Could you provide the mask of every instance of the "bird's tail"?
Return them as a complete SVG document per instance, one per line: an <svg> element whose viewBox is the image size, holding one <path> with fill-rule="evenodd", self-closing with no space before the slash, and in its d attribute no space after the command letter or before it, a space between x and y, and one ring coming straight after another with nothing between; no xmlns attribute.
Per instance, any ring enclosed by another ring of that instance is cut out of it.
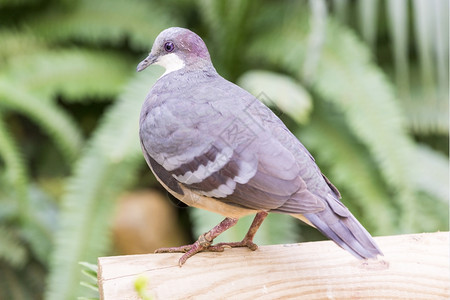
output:
<svg viewBox="0 0 450 300"><path fill-rule="evenodd" d="M360 259L375 258L379 255L383 255L381 251L369 233L347 209L337 212L329 207L326 209L316 213L309 213L301 215L293 215L296 217L314 226L323 234L341 247Z"/></svg>

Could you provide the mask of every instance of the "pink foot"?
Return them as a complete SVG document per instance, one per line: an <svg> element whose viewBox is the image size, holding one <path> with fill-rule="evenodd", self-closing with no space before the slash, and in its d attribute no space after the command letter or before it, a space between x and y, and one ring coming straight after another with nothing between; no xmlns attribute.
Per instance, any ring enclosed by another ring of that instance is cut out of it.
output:
<svg viewBox="0 0 450 300"><path fill-rule="evenodd" d="M205 251L216 252L223 252L224 248L247 247L253 251L259 247L254 243L252 241L255 234L262 222L269 213L262 211L257 213L249 230L244 238L241 242L221 243L212 246L213 239L229 228L235 225L238 220L233 218L225 218L222 222L206 233L201 235L195 243L178 247L164 248L157 249L154 253L185 253L179 260L179 266L181 267L187 260L189 258L199 252Z"/></svg>
<svg viewBox="0 0 450 300"><path fill-rule="evenodd" d="M212 246L214 247L229 248L246 247L253 251L255 251L258 247L259 246L252 242L252 240L246 239L245 239L240 242L227 242L219 243Z"/></svg>

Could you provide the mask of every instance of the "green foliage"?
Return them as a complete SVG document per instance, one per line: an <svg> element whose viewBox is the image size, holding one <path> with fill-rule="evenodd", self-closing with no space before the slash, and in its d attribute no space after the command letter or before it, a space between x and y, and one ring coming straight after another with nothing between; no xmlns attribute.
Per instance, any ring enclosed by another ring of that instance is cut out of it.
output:
<svg viewBox="0 0 450 300"><path fill-rule="evenodd" d="M380 70L371 65L367 55L351 34L337 27L330 26L329 37L323 52L323 65L319 69L315 85L318 94L339 107L345 115L350 128L354 133L369 149L374 158L380 165L380 170L385 179L399 195L393 199L398 199L405 208L400 217L401 224L405 226L404 230L413 231L414 215L417 211L416 202L411 191L413 187L407 175L409 165L413 159L411 155L413 145L412 140L404 128L403 117L399 106L395 99L395 93ZM335 46L339 40L339 47Z"/></svg>
<svg viewBox="0 0 450 300"><path fill-rule="evenodd" d="M448 157L438 152L431 149L428 146L420 145L415 148L415 154L416 160L409 172L410 180L415 184L418 189L434 197L438 200L444 203L448 203L448 195L449 172L448 173L449 165Z"/></svg>
<svg viewBox="0 0 450 300"><path fill-rule="evenodd" d="M128 1L116 1L100 0L96 1L80 0L69 4L63 2L56 6L51 7L46 13L30 21L30 26L34 32L39 33L46 40L59 43L67 41L80 41L90 44L102 44L120 46L126 42L133 49L146 52L153 42L152 38L164 29L171 26L180 25L170 13L170 8L159 5L153 1L132 0Z"/></svg>
<svg viewBox="0 0 450 300"><path fill-rule="evenodd" d="M124 84L134 70L131 66L132 62L113 52L109 51L96 51L83 49L57 50L51 50L39 51L32 54L18 55L9 60L4 72L9 81L26 88L33 94L38 94L45 97L44 101L54 101L57 96L62 95L69 101L83 101L84 96L108 98L117 96L122 89Z"/></svg>
<svg viewBox="0 0 450 300"><path fill-rule="evenodd" d="M64 197L60 215L61 224L56 237L56 248L52 257L52 265L54 269L49 279L49 289L46 298L53 299L70 298L70 295L77 295L78 286L74 284L79 282L79 273L76 267L77 261L91 261L106 251L109 245L108 227L114 207L116 197L133 182L137 173L137 168L143 161L141 153L138 135L138 120L140 108L148 87L152 85L160 74L160 70L146 72L133 80L128 84L128 88L120 95L118 100L115 104L106 114L80 159L76 164L74 174L67 183L67 191Z"/></svg>
<svg viewBox="0 0 450 300"><path fill-rule="evenodd" d="M242 53L242 48L246 43L246 38L252 22L250 22L256 7L255 1L249 0L220 0L216 1L204 0L198 0L197 4L198 9L202 15L203 19L206 24L205 28L210 34L212 43L209 48L213 54L218 53L212 56L216 67L222 75L231 80L236 79L239 74L243 71L242 64L243 60ZM227 47L222 47L222 45L227 45Z"/></svg>
<svg viewBox="0 0 450 300"><path fill-rule="evenodd" d="M87 1L10 0L0 2L0 199L0 299L41 299L47 278L46 299L73 299L87 291L80 283L79 261L95 261L96 257L111 252L109 226L117 198L123 191L148 183L139 181L141 167L145 166L138 140L138 120L140 107L148 91L162 72L154 66L134 77L135 65L149 50L154 39L163 28L187 25L200 34L206 42L217 70L226 78L237 82L272 107L313 154L322 170L341 190L344 202L372 233L383 235L406 232L448 230L448 1L434 1L431 6L422 1L331 1L331 10L323 0L305 1L198 0L144 1ZM262 244L285 243L310 239L311 235L289 216L274 214L268 217L256 235L255 241ZM195 234L201 234L222 220L221 216L190 208L189 213ZM217 241L239 241L244 236L252 220L250 215L219 237ZM88 114L93 130L85 124Z"/></svg>
<svg viewBox="0 0 450 300"><path fill-rule="evenodd" d="M52 247L51 243L52 227L55 222L55 208L50 202L49 198L37 188L33 186L27 191L29 202L29 211L34 213L23 216L20 221L21 226L17 226L18 222L14 220L20 210L20 207L7 207L11 202L6 201L14 198L0 198L0 205L2 208L0 218L1 223L0 228L0 294L2 299L38 299L43 292L44 288L43 280L46 273L46 266L48 263L48 256Z"/></svg>
<svg viewBox="0 0 450 300"><path fill-rule="evenodd" d="M10 264L0 261L0 288L2 299L26 300L31 299L41 299L44 288L42 281L45 275L45 270L43 266L33 261L26 264L21 268L13 268Z"/></svg>
<svg viewBox="0 0 450 300"><path fill-rule="evenodd" d="M72 161L77 156L82 144L82 137L79 129L72 118L57 105L44 99L37 94L34 94L23 87L7 80L0 81L0 97L2 100L0 104L0 108L9 111L15 111L27 116L41 126L44 131L54 140L55 144L59 147L62 154L65 155L68 161Z"/></svg>
<svg viewBox="0 0 450 300"><path fill-rule="evenodd" d="M149 300L154 299L148 294L147 289L148 281L147 277L146 277L142 275L135 280L134 284L134 288L140 298L144 300Z"/></svg>
<svg viewBox="0 0 450 300"><path fill-rule="evenodd" d="M311 125L303 129L297 134L321 163L323 167L327 167L327 174L340 189L344 196L343 202L352 209L357 218L365 220L364 226L372 233L376 235L387 235L393 232L398 225L396 216L398 212L390 199L390 195L386 190L386 186L376 165L365 147L358 142L354 136L349 133L342 122L333 118L328 114L317 112L312 118Z"/></svg>
<svg viewBox="0 0 450 300"><path fill-rule="evenodd" d="M76 299L81 300L90 300L99 299L98 277L98 266L87 262L79 262L79 264L84 268L80 271L84 276L85 280L87 278L88 281L81 281L80 284L82 286L88 288L90 293L93 294L91 297L79 297Z"/></svg>
<svg viewBox="0 0 450 300"><path fill-rule="evenodd" d="M441 134L448 135L449 129L448 119L449 115L448 98L449 94L448 77L449 71L448 56L449 28L449 2L440 0L431 3L419 0L407 1L383 1L379 4L374 1L360 0L357 5L353 5L346 1L336 1L333 4L334 11L343 24L351 23L349 16L354 16L360 20L356 27L386 71L389 76L394 79L397 88L398 100L404 110L407 123L411 130L417 134ZM387 26L383 26L386 20Z"/></svg>
<svg viewBox="0 0 450 300"><path fill-rule="evenodd" d="M18 236L14 236L14 232L3 226L0 229L0 235L1 239L0 248L0 258L15 267L22 267L26 260L27 252L25 248L17 237Z"/></svg>
<svg viewBox="0 0 450 300"><path fill-rule="evenodd" d="M307 123L312 107L312 101L309 93L292 78L288 76L266 71L249 71L242 75L238 80L238 84L267 105L272 106L276 105L280 110L288 112L291 117L298 123L302 124Z"/></svg>
<svg viewBox="0 0 450 300"><path fill-rule="evenodd" d="M23 220L29 212L27 201L27 192L28 176L25 169L26 169L24 161L18 148L3 120L3 115L0 109L0 155L2 158L4 165L0 180L0 192L1 198L14 197L17 201L17 208L18 213L16 217ZM3 209L3 213L0 213L0 217L7 218L9 219L7 205L13 205L11 204L6 204ZM6 189L7 186L14 188Z"/></svg>
<svg viewBox="0 0 450 300"><path fill-rule="evenodd" d="M0 289L0 298L29 299L41 297L44 284L43 269L38 277L39 293L20 281L24 277L19 268L33 266L27 261L34 260L53 268L48 295L57 299L72 299L77 294L79 277L75 269L76 263L82 258L93 259L109 247L108 223L115 203L112 199L133 181L137 167L143 162L137 137L137 120L142 100L158 73L141 76L139 80L129 80L139 55L134 50L147 51L155 35L173 22L179 24L165 8L148 1L117 2L103 1L52 2L39 0L40 9L34 1L0 3L0 23L5 23L0 32L2 43L0 50L0 155L0 206L0 228L9 234L0 236L1 250L0 263L9 269L4 273L11 285L8 289ZM37 159L38 168L46 161L39 157L34 158L36 151L26 138L30 135L27 125L17 126L23 117L38 127L57 148L56 154L66 159L66 164L53 164L49 170L50 176L61 176L69 168L74 168L74 177L67 182L66 195L62 197L59 215L59 230L54 243L55 220L46 195L39 187L29 188L36 181L44 182L53 181L30 168L30 158ZM85 146L85 138L71 105L80 103L84 105L92 101L103 102L121 98L120 94L136 101L119 101L101 122L90 143ZM6 16L20 12L14 23ZM49 259L51 251L56 246L51 265ZM134 95L134 87L141 91Z"/></svg>
<svg viewBox="0 0 450 300"><path fill-rule="evenodd" d="M327 101L338 109L348 126L361 143L366 145L374 159L380 165L380 170L387 184L391 186L391 191L397 194L394 198L404 208L400 215L402 230L413 231L415 220L414 216L418 210L418 202L413 192L414 188L409 178L408 170L414 159L412 155L414 147L412 140L405 129L403 116L394 91L381 70L371 63L369 53L353 34L346 29L329 20L326 33L326 41L323 46L321 59L316 71L315 79L311 84L312 91L318 96L316 100ZM304 58L298 50L303 42L302 37L307 38L303 31L289 29L300 25L293 18L291 24L282 28L274 28L269 38L272 42L271 47L267 48L267 35L256 41L252 53L261 57L268 57L274 62L280 62L291 72L301 78L301 65ZM290 60L297 52L297 60ZM298 10L291 13L298 14Z"/></svg>

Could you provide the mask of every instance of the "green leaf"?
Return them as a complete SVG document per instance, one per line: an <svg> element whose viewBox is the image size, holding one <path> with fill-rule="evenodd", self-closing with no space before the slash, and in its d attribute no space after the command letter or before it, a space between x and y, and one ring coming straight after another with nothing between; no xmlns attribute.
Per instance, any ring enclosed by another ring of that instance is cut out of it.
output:
<svg viewBox="0 0 450 300"><path fill-rule="evenodd" d="M242 75L237 81L240 86L247 90L268 106L275 106L284 112L288 113L294 120L301 124L307 123L312 107L312 102L309 93L297 82L291 77L268 71L255 70L253 71L249 71Z"/></svg>
<svg viewBox="0 0 450 300"><path fill-rule="evenodd" d="M34 121L46 131L60 149L63 155L71 162L77 156L83 142L81 132L71 116L56 105L45 99L28 91L22 86L0 79L0 108L4 108L21 113Z"/></svg>
<svg viewBox="0 0 450 300"><path fill-rule="evenodd" d="M416 220L413 215L418 211L417 201L414 200L414 187L409 180L408 169L412 161L413 141L405 129L405 120L391 85L383 73L371 60L369 51L356 37L353 33L337 24L333 20L328 19L326 38L316 75L316 79L311 85L312 92L317 95L319 99L335 106L343 115L345 122L358 140L368 148L371 155L377 163L385 180L396 193L394 200L404 208L400 217L403 231L412 231ZM288 71L301 76L301 67L304 63L305 53L303 49L307 33L301 29L301 21L292 20L280 28L274 28L271 34L266 34L260 39L256 38L255 42L250 50L253 56L260 59L269 59L274 63L279 63ZM302 13L294 10L290 14L297 14ZM268 46L269 36L272 43Z"/></svg>
<svg viewBox="0 0 450 300"><path fill-rule="evenodd" d="M90 283L83 281L81 281L80 284L82 286L88 288L93 291L96 292L98 292L98 288L97 284Z"/></svg>
<svg viewBox="0 0 450 300"><path fill-rule="evenodd" d="M57 208L53 200L36 185L31 185L29 188L29 210L34 213L28 215L27 218L20 228L20 232L23 239L26 242L33 257L43 265L47 265L49 262L50 253L53 248L53 240L57 222Z"/></svg>
<svg viewBox="0 0 450 300"><path fill-rule="evenodd" d="M299 137L314 155L319 166L327 166L329 171L324 173L342 193L343 203L350 207L356 207L352 211L359 220L359 214L367 223L363 225L373 234L380 235L386 235L396 231L397 225L395 216L397 212L391 200L385 184L382 179L376 165L372 160L367 150L350 135L347 128L339 121L330 117L332 113L322 113L315 113L310 124L299 131Z"/></svg>
<svg viewBox="0 0 450 300"><path fill-rule="evenodd" d="M0 159L3 163L4 167L0 168L4 172L0 178L0 186L7 186L9 190L5 190L6 195L0 192L1 197L12 197L16 199L17 203L17 208L16 215L21 221L25 221L29 216L31 212L29 209L28 201L29 201L27 190L28 181L29 181L24 160L21 153L11 135L3 119L5 115L0 108ZM11 187L15 191L11 192ZM0 221L2 215L0 213Z"/></svg>
<svg viewBox="0 0 450 300"><path fill-rule="evenodd" d="M159 69L153 68L131 80L117 102L106 114L85 151L76 165L74 175L69 179L67 191L63 199L63 205L61 215L61 226L57 234L55 250L53 254L49 283L46 299L72 299L79 294L78 290L80 279L80 273L77 267L78 261L90 261L105 253L109 245L108 225L111 219L116 199L121 192L131 184L137 174L137 168L144 162L141 151L138 135L138 125L139 111L149 89L161 73Z"/></svg>
<svg viewBox="0 0 450 300"><path fill-rule="evenodd" d="M382 72L370 61L368 52L355 38L353 34L337 26L330 24L328 35L327 45L324 47L323 58L314 87L318 94L331 103L335 104L343 112L351 130L368 148L375 159L380 165L380 169L385 179L398 194L394 199L405 208L400 218L405 231L411 231L415 220L414 215L418 211L417 203L414 199L414 187L409 180L408 172L409 166L412 161L413 141L404 128L405 123L403 115L397 101L392 87Z"/></svg>
<svg viewBox="0 0 450 300"><path fill-rule="evenodd" d="M302 77L308 85L313 82L316 75L317 68L320 58L324 41L326 36L327 10L326 4L324 0L310 0L309 4L311 11L311 15L310 20L311 28L307 38L307 42L305 58L305 62L302 68Z"/></svg>
<svg viewBox="0 0 450 300"><path fill-rule="evenodd" d="M134 70L130 61L124 57L107 51L97 51L76 49L58 50L53 49L44 51L37 51L32 54L22 55L17 55L9 59L6 67L1 71L9 81L13 82L15 86L20 86L25 88L34 94L38 93L42 98L54 101L55 97L61 95L68 99L79 100L96 97L108 98L109 97L115 97L122 89L124 84Z"/></svg>
<svg viewBox="0 0 450 300"><path fill-rule="evenodd" d="M42 36L50 41L62 43L65 40L79 40L97 45L101 43L121 46L127 39L131 48L141 51L144 50L148 51L155 37L165 28L176 25L181 25L179 21L174 16L170 16L170 12L154 2L148 1L131 0L127 1L116 1L100 0L94 1L82 0L75 3L69 8L59 8L54 6L48 11L47 15L41 15L37 18L29 23L30 29L31 27L37 36Z"/></svg>
<svg viewBox="0 0 450 300"><path fill-rule="evenodd" d="M45 274L42 269L37 270L35 265L28 265L24 268L20 270L14 268L0 260L0 299L28 300L42 293L42 287L44 284L43 280L45 276Z"/></svg>
<svg viewBox="0 0 450 300"><path fill-rule="evenodd" d="M415 184L416 188L434 197L441 202L448 204L449 200L449 159L444 155L424 145L420 145L414 149L414 162L411 166L409 174L411 182Z"/></svg>
<svg viewBox="0 0 450 300"><path fill-rule="evenodd" d="M438 93L440 98L448 99L449 95L449 2L444 0L439 1L434 1L434 17L432 18L436 29L434 37L434 53L436 58L435 61L437 72Z"/></svg>
<svg viewBox="0 0 450 300"><path fill-rule="evenodd" d="M21 240L18 234L16 233L10 228L4 226L0 226L0 259L5 261L9 263L12 267L18 268L23 267L27 261L28 255L25 246Z"/></svg>
<svg viewBox="0 0 450 300"><path fill-rule="evenodd" d="M148 293L147 291L148 281L147 277L146 277L142 275L138 277L137 277L135 281L134 282L134 288L140 298L144 300L151 300L152 298Z"/></svg>
<svg viewBox="0 0 450 300"><path fill-rule="evenodd" d="M40 51L46 48L46 45L40 40L38 36L34 36L29 30L17 30L19 29L4 26L0 30L0 39L2 42L2 47L0 47L0 62L7 61L11 57L19 55L23 55L32 54L36 51ZM3 65L1 70L3 72Z"/></svg>
<svg viewBox="0 0 450 300"><path fill-rule="evenodd" d="M435 80L435 64L433 64L432 50L433 44L434 30L432 20L434 16L433 6L423 0L413 0L412 4L415 21L414 24L416 39L415 38L416 46L418 51L422 78L422 84L425 90L428 94L433 93L433 89Z"/></svg>
<svg viewBox="0 0 450 300"><path fill-rule="evenodd" d="M250 31L251 20L255 17L255 12L258 8L255 1L247 0L219 0L215 1L205 0L199 0L197 3L197 8L202 15L207 25L206 27L211 36L212 44L208 45L213 58L216 69L220 70L221 74L228 79L234 81L238 75L242 72L241 68L243 59L242 50L247 44L247 37L251 34Z"/></svg>
<svg viewBox="0 0 450 300"><path fill-rule="evenodd" d="M379 0L358 0L358 10L359 22L360 30L364 39L370 47L372 49L374 49L377 30L378 8Z"/></svg>
<svg viewBox="0 0 450 300"><path fill-rule="evenodd" d="M93 272L96 274L97 274L98 270L98 266L96 264L92 264L87 262L79 262L78 264L84 267L84 268ZM95 279L97 279L97 275L95 275Z"/></svg>
<svg viewBox="0 0 450 300"><path fill-rule="evenodd" d="M449 132L449 104L448 97L443 97L433 98L433 96L427 95L426 88L422 83L419 77L418 68L410 68L414 71L414 76L411 76L411 101L402 101L402 104L408 118L408 125L415 134L422 135L438 134L447 136Z"/></svg>
<svg viewBox="0 0 450 300"><path fill-rule="evenodd" d="M332 0L333 8L335 14L337 18L342 24L346 24L348 21L349 9L350 11L349 2L351 1L347 0Z"/></svg>
<svg viewBox="0 0 450 300"><path fill-rule="evenodd" d="M389 23L388 28L393 45L392 49L394 58L395 68L395 75L396 83L399 93L401 99L410 100L409 83L409 76L408 53L409 48L408 41L408 4L407 0L399 0L395 1L387 1L386 4L387 16Z"/></svg>

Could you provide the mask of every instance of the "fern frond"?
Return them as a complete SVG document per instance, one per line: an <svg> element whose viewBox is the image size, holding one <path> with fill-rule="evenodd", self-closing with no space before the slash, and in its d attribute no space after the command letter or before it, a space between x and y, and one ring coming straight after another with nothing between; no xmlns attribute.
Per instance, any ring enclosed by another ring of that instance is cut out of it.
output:
<svg viewBox="0 0 450 300"><path fill-rule="evenodd" d="M82 299L99 299L98 276L98 269L97 265L92 264L85 262L79 262L79 263L83 268L82 270L81 268L81 272L85 277L83 278L89 280L87 281L82 281L81 280L80 285L89 289L89 292L92 296L88 298L86 296L87 292L82 295L86 295L85 296L81 297L78 297L79 300Z"/></svg>
<svg viewBox="0 0 450 300"><path fill-rule="evenodd" d="M275 106L282 111L289 114L294 120L300 124L306 123L312 108L312 101L308 92L291 77L268 71L257 71L255 70L244 73L237 81L240 86L247 90L264 103L269 106Z"/></svg>
<svg viewBox="0 0 450 300"><path fill-rule="evenodd" d="M56 231L57 217L57 208L53 200L37 186L31 185L29 188L29 208L33 213L29 215L25 222L21 225L20 232L22 238L27 245L29 250L32 254L34 259L44 265L48 265L50 253L53 247L54 232Z"/></svg>
<svg viewBox="0 0 450 300"><path fill-rule="evenodd" d="M221 24L223 24L223 20L224 16L223 15L224 11L223 7L225 3L221 1L197 0L197 6L200 13L202 17L202 19L206 24L209 31L216 33L211 36L212 40L216 43L223 39L223 34L224 36L225 31Z"/></svg>
<svg viewBox="0 0 450 300"><path fill-rule="evenodd" d="M429 232L444 231L448 231L449 227L449 216L448 211L449 207L448 202L443 202L439 199L434 197L427 193L419 193L418 197L421 210L420 217L421 221L417 229L417 232Z"/></svg>
<svg viewBox="0 0 450 300"><path fill-rule="evenodd" d="M410 171L409 173L411 182L413 182L417 189L422 191L434 197L441 202L448 204L449 202L449 159L444 155L424 145L415 146L414 157L415 163L411 165Z"/></svg>
<svg viewBox="0 0 450 300"><path fill-rule="evenodd" d="M83 142L81 132L71 117L58 106L43 98L33 94L28 91L21 86L17 86L13 82L9 82L0 78L0 107L3 109L8 109L22 114L31 119L46 132L48 133L55 143L60 149L63 155L71 162L77 156Z"/></svg>
<svg viewBox="0 0 450 300"><path fill-rule="evenodd" d="M387 1L386 6L388 22L388 29L392 42L392 49L395 67L395 79L398 90L399 91L400 99L410 100L409 74L408 55L408 1Z"/></svg>
<svg viewBox="0 0 450 300"><path fill-rule="evenodd" d="M435 33L434 26L431 18L435 17L434 14L434 7L425 1L415 0L411 2L415 19L414 26L416 36L415 40L418 51L420 65L422 78L422 84L429 93L433 89L435 82L435 70L436 66L433 62L433 41Z"/></svg>
<svg viewBox="0 0 450 300"><path fill-rule="evenodd" d="M433 92L432 96L437 98L430 98L417 75L417 68L412 68L414 72L415 76L411 76L411 82L412 84L410 101L406 101L402 99L402 105L408 117L408 125L414 133L421 135L437 134L442 135L448 135L449 131L449 111L448 90L443 92L447 96L439 95Z"/></svg>
<svg viewBox="0 0 450 300"><path fill-rule="evenodd" d="M246 55L246 60L252 61L256 64L268 64L291 74L295 77L299 77L306 55L306 49L309 25L309 15L304 11L304 7L298 4L291 7L279 7L271 5L262 8L261 17L255 25L264 24L264 19L269 18L273 11L275 10L283 22L278 22L276 26L265 24L269 29L254 35L250 43L248 43L247 50L242 55Z"/></svg>
<svg viewBox="0 0 450 300"><path fill-rule="evenodd" d="M240 72L242 57L241 45L246 43L246 37L249 33L250 20L255 6L252 0L230 0L206 1L200 0L198 3L198 8L207 23L207 27L215 44L211 45L216 59L214 60L215 66L227 79L234 80Z"/></svg>
<svg viewBox="0 0 450 300"><path fill-rule="evenodd" d="M121 56L107 51L97 51L78 49L54 50L38 51L31 54L11 56L7 64L1 71L7 78L18 86L25 88L34 94L38 94L48 99L53 99L61 95L70 100L78 100L95 97L103 99L114 97L121 91L124 84L134 70L133 65L125 56Z"/></svg>
<svg viewBox="0 0 450 300"><path fill-rule="evenodd" d="M384 235L394 233L398 227L396 221L396 211L391 200L391 195L387 194L385 184L380 177L379 171L373 162L366 149L355 141L354 137L350 136L347 128L346 128L335 119L331 120L329 114L319 113L315 113L311 123L307 126L301 129L298 136L311 151L314 155L319 166L328 166L329 173L326 174L331 181L338 187L348 192L355 203L349 204L345 193L343 193L343 202L348 206L357 206L363 218L358 218L358 210L353 211L357 218L367 222L364 226L372 233L378 235Z"/></svg>
<svg viewBox="0 0 450 300"><path fill-rule="evenodd" d="M126 2L122 1L114 1L102 0L96 1L82 0L77 2L75 6L68 10L53 9L47 16L40 16L28 24L39 37L41 35L47 39L54 42L60 42L70 40L76 40L94 44L102 44L122 45L126 39L132 48L141 51L143 50L148 51L154 38L164 29L168 27L182 24L182 21L176 19L171 13L155 3L150 1L131 0Z"/></svg>
<svg viewBox="0 0 450 300"><path fill-rule="evenodd" d="M310 23L311 28L309 33L308 33L305 58L305 62L302 68L302 77L307 85L314 81L317 69L318 62L319 62L323 46L324 40L326 36L327 14L327 8L326 4L324 0L317 1L310 1L309 4L311 12Z"/></svg>
<svg viewBox="0 0 450 300"><path fill-rule="evenodd" d="M136 176L137 169L143 162L138 135L138 121L140 108L149 89L162 72L155 68L132 79L115 104L106 114L80 159L76 165L74 174L69 180L67 190L63 199L63 205L61 213L62 224L57 234L55 251L52 255L51 270L46 299L72 299L80 294L79 290L80 273L77 265L79 261L93 261L106 250L109 244L108 224L114 208L115 200L122 191L129 186Z"/></svg>
<svg viewBox="0 0 450 300"><path fill-rule="evenodd" d="M27 261L27 252L25 247L18 234L14 233L12 229L4 226L0 226L0 260L6 261L12 266L16 268L22 267Z"/></svg>
<svg viewBox="0 0 450 300"><path fill-rule="evenodd" d="M413 230L414 216L417 212L417 204L413 193L414 187L409 180L408 173L409 166L412 160L413 141L404 128L405 123L403 115L396 99L394 91L384 75L370 60L366 49L356 39L351 33L330 22L328 40L323 53L323 58L318 76L314 86L316 91L325 99L338 106L344 113L350 128L355 134L367 147L380 166L381 173L399 195L395 199L402 205L404 209L401 221L406 230Z"/></svg>
<svg viewBox="0 0 450 300"><path fill-rule="evenodd" d="M28 30L19 30L10 28L6 29L4 26L0 31L0 39L2 42L2 47L0 47L0 61L6 61L10 57L21 55L33 54L36 51L41 51L47 47L39 38L35 36Z"/></svg>
<svg viewBox="0 0 450 300"><path fill-rule="evenodd" d="M423 135L436 134L446 136L449 132L449 103L446 99L438 100L438 103L431 104L421 101L411 101L404 106L405 111L408 113L408 125L415 134Z"/></svg>
<svg viewBox="0 0 450 300"><path fill-rule="evenodd" d="M349 0L332 0L332 8L336 17L342 24L346 24L348 22L348 18L350 13Z"/></svg>
<svg viewBox="0 0 450 300"><path fill-rule="evenodd" d="M391 85L381 71L370 59L370 55L368 49L364 47L350 31L339 26L329 18L327 26L327 36L316 75L316 79L311 86L312 90L324 100L334 105L341 111L350 129L360 141L366 145L376 162L380 164L380 169L384 178L397 193L395 200L404 207L401 223L405 226L405 230L412 230L414 219L413 215L417 212L417 203L414 199L414 187L409 180L408 169L412 159L413 141L404 128L405 122ZM275 31L269 35L273 38L270 50L266 50L267 34L262 41L255 40L255 45L251 53L258 58L268 57L274 63L280 63L287 70L299 76L304 57L303 46L306 34L299 24L293 21L289 25Z"/></svg>
<svg viewBox="0 0 450 300"><path fill-rule="evenodd" d="M2 195L0 196L14 197L17 203L17 208L16 215L20 221L24 221L29 217L30 213L28 202L27 184L29 180L24 161L20 151L12 138L6 125L4 122L4 114L0 108L0 161L3 161L5 170L0 180L4 181L2 185L9 187L9 191L13 188L14 192L10 192L6 195Z"/></svg>
<svg viewBox="0 0 450 300"><path fill-rule="evenodd" d="M378 8L379 1L375 0L359 0L357 4L358 6L359 27L363 38L367 43L371 49L374 49L377 32Z"/></svg>
<svg viewBox="0 0 450 300"><path fill-rule="evenodd" d="M90 294L92 294L92 297L88 298L84 296L82 297L78 297L78 300L83 299L99 299L100 295L99 296L98 285L98 269L97 265L92 264L82 261L84 262L79 262L78 264L82 266L81 272L85 277L89 281L82 281L81 280L80 285L85 287L89 289Z"/></svg>

